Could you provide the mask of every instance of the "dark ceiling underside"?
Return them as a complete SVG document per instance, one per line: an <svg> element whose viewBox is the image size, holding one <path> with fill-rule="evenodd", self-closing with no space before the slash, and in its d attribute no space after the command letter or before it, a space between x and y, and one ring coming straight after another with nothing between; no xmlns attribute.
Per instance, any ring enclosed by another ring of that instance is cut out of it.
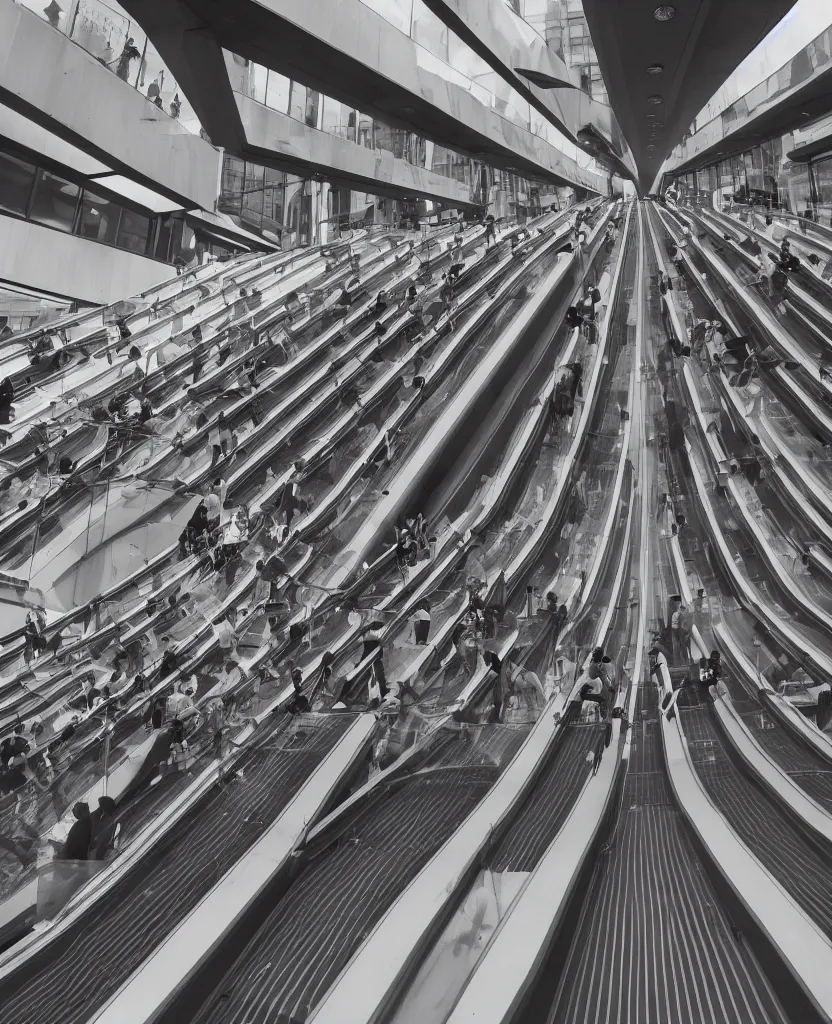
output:
<svg viewBox="0 0 832 1024"><path fill-rule="evenodd" d="M676 15L666 22L653 17L659 0L584 0L584 9L612 106L637 162L642 190L649 191L669 151L677 144L703 106L743 60L788 11L796 0L672 0ZM660 64L664 70L656 74L648 74L647 67Z"/></svg>

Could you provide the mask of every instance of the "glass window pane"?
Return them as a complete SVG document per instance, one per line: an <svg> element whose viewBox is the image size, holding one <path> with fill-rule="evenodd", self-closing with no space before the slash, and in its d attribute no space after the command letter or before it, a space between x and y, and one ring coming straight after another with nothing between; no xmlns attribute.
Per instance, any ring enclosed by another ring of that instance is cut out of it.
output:
<svg viewBox="0 0 832 1024"><path fill-rule="evenodd" d="M373 148L373 120L367 115L358 113L358 143L362 145L366 148Z"/></svg>
<svg viewBox="0 0 832 1024"><path fill-rule="evenodd" d="M30 196L36 173L35 167L8 154L0 153L0 209L26 216Z"/></svg>
<svg viewBox="0 0 832 1024"><path fill-rule="evenodd" d="M336 100L325 96L323 100L323 111L321 125L323 131L355 142L355 111Z"/></svg>
<svg viewBox="0 0 832 1024"><path fill-rule="evenodd" d="M127 249L133 252L144 254L147 250L150 220L147 216L124 209L122 215L119 229L118 242L119 247Z"/></svg>
<svg viewBox="0 0 832 1024"><path fill-rule="evenodd" d="M266 97L266 85L267 69L261 65L253 64L249 66L249 95L258 102L265 103Z"/></svg>
<svg viewBox="0 0 832 1024"><path fill-rule="evenodd" d="M71 27L72 31L72 39L80 45L88 52L115 70L117 60L131 34L129 18L122 12L118 12L97 0L79 0Z"/></svg>
<svg viewBox="0 0 832 1024"><path fill-rule="evenodd" d="M228 213L236 216L240 216L245 169L244 162L232 156L224 155L221 193L218 205L220 212Z"/></svg>
<svg viewBox="0 0 832 1024"><path fill-rule="evenodd" d="M72 230L80 190L79 186L46 171L38 170L31 214L32 220L66 231Z"/></svg>
<svg viewBox="0 0 832 1024"><path fill-rule="evenodd" d="M305 118L306 106L306 87L294 81L292 83L290 106L289 114L293 118L299 121L303 122Z"/></svg>
<svg viewBox="0 0 832 1024"><path fill-rule="evenodd" d="M245 189L242 206L243 218L259 227L262 220L264 196L264 167L246 162Z"/></svg>
<svg viewBox="0 0 832 1024"><path fill-rule="evenodd" d="M265 168L265 181L263 215L263 229L268 231L279 240L282 230L284 201L285 173L269 168Z"/></svg>
<svg viewBox="0 0 832 1024"><path fill-rule="evenodd" d="M269 69L266 94L266 105L275 110L285 114L289 109L289 99L291 84L291 80L275 71Z"/></svg>
<svg viewBox="0 0 832 1024"><path fill-rule="evenodd" d="M318 128L321 103L321 94L314 90L308 88L306 99L304 120L306 125L312 128Z"/></svg>
<svg viewBox="0 0 832 1024"><path fill-rule="evenodd" d="M120 214L122 207L108 199L103 199L89 192L85 191L82 198L80 220L78 232L81 236L109 244L116 244Z"/></svg>

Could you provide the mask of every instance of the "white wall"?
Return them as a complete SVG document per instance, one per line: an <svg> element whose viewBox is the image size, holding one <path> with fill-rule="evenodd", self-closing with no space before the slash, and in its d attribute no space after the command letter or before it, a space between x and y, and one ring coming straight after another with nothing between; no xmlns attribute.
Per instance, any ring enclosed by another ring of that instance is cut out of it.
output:
<svg viewBox="0 0 832 1024"><path fill-rule="evenodd" d="M0 215L0 280L38 290L98 304L106 304L135 295L174 276L176 272L170 265L25 221Z"/></svg>

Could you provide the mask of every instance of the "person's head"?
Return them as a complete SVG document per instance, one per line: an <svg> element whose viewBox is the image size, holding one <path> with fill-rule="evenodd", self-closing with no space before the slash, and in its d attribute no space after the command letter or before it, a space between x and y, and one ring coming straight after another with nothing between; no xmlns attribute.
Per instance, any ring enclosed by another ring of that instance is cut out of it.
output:
<svg viewBox="0 0 832 1024"><path fill-rule="evenodd" d="M298 668L294 668L291 673L291 679L293 686L296 691L300 690L302 683L302 671Z"/></svg>
<svg viewBox="0 0 832 1024"><path fill-rule="evenodd" d="M699 660L699 665L700 669L707 670L708 666L708 661L703 655Z"/></svg>
<svg viewBox="0 0 832 1024"><path fill-rule="evenodd" d="M386 291L382 290L378 292L377 301L381 303L386 301Z"/></svg>
<svg viewBox="0 0 832 1024"><path fill-rule="evenodd" d="M232 660L226 660L224 667L226 673L231 673L236 667L236 662Z"/></svg>
<svg viewBox="0 0 832 1024"><path fill-rule="evenodd" d="M258 559L255 565L255 570L259 573L261 573L263 569L265 564L262 559Z"/></svg>
<svg viewBox="0 0 832 1024"><path fill-rule="evenodd" d="M546 592L546 600L547 604L551 607L555 607L557 602L556 601L556 595L552 592Z"/></svg>
<svg viewBox="0 0 832 1024"><path fill-rule="evenodd" d="M132 37L128 37L127 42L127 46L130 46L134 44L134 38Z"/></svg>
<svg viewBox="0 0 832 1024"><path fill-rule="evenodd" d="M591 658L595 662L602 662L604 655L603 648L597 646L592 652Z"/></svg>
<svg viewBox="0 0 832 1024"><path fill-rule="evenodd" d="M17 722L14 727L14 735L21 735L25 730L25 724L22 722Z"/></svg>
<svg viewBox="0 0 832 1024"><path fill-rule="evenodd" d="M248 293L246 288L242 287L240 290L240 297L246 297Z"/></svg>
<svg viewBox="0 0 832 1024"><path fill-rule="evenodd" d="M720 662L720 653L716 650L712 650L710 657L711 662Z"/></svg>
<svg viewBox="0 0 832 1024"><path fill-rule="evenodd" d="M98 807L103 815L110 816L114 814L117 806L115 801L112 797L106 796L101 796L98 800Z"/></svg>
<svg viewBox="0 0 832 1024"><path fill-rule="evenodd" d="M77 802L73 807L73 814L76 819L80 821L90 817L90 810L88 804L85 802Z"/></svg>

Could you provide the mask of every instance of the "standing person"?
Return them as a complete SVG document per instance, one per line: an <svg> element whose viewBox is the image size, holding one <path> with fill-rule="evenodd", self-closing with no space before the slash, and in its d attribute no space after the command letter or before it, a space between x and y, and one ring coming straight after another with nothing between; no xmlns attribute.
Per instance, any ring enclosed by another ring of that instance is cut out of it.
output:
<svg viewBox="0 0 832 1024"><path fill-rule="evenodd" d="M426 600L419 603L411 616L411 621L413 628L414 644L420 646L427 646L431 622L430 605Z"/></svg>
<svg viewBox="0 0 832 1024"><path fill-rule="evenodd" d="M91 815L92 833L90 847L90 859L99 860L104 860L109 849L117 847L117 835L120 827L116 817L117 806L115 800L108 796L101 796L98 801L98 807Z"/></svg>
<svg viewBox="0 0 832 1024"><path fill-rule="evenodd" d="M269 585L268 603L272 603L277 601L279 597L281 579L287 575L285 563L279 556L273 555L267 560L258 560L255 565L255 569L259 577Z"/></svg>
<svg viewBox="0 0 832 1024"><path fill-rule="evenodd" d="M492 240L496 245L496 234L495 219L493 214L488 214L485 220L485 240L487 248L489 248Z"/></svg>
<svg viewBox="0 0 832 1024"><path fill-rule="evenodd" d="M117 76L124 81L128 81L131 61L141 56L139 50L135 47L133 38L129 37L126 42L124 48L119 56L116 71Z"/></svg>
<svg viewBox="0 0 832 1024"><path fill-rule="evenodd" d="M156 78L149 84L147 91L147 98L157 106L161 108L162 104L162 100L161 96L164 79L164 70L162 70Z"/></svg>
<svg viewBox="0 0 832 1024"><path fill-rule="evenodd" d="M61 852L60 859L67 860L85 860L89 859L93 823L88 805L84 802L77 802L73 808L73 814L76 820L70 829Z"/></svg>
<svg viewBox="0 0 832 1024"><path fill-rule="evenodd" d="M383 661L383 649L381 641L381 631L384 624L378 621L373 621L364 633L362 650L359 664L373 656L372 663L370 667L369 696L370 708L376 708L382 702L388 691Z"/></svg>
<svg viewBox="0 0 832 1024"><path fill-rule="evenodd" d="M31 746L25 736L25 724L21 721L15 725L12 736L5 737L0 745L0 765L4 771L8 768L11 761L16 758L26 756Z"/></svg>
<svg viewBox="0 0 832 1024"><path fill-rule="evenodd" d="M210 436L212 447L212 458L211 467L213 468L217 464L221 457L227 455L228 451L227 426L224 413L220 412L216 422L211 429Z"/></svg>
<svg viewBox="0 0 832 1024"><path fill-rule="evenodd" d="M219 524L224 505L227 488L227 484L221 477L217 477L213 482L209 491L204 500L208 524L209 531L217 528Z"/></svg>
<svg viewBox="0 0 832 1024"><path fill-rule="evenodd" d="M681 600L671 615L671 632L674 664L678 666L689 660L689 615L686 619L686 609ZM685 627L687 621L688 629L686 636Z"/></svg>
<svg viewBox="0 0 832 1024"><path fill-rule="evenodd" d="M178 119L181 109L181 101L177 91L170 105L170 114L174 119Z"/></svg>
<svg viewBox="0 0 832 1024"><path fill-rule="evenodd" d="M694 622L693 612L690 608L683 604L679 608L679 635L680 653L684 663L689 663L691 656L691 634Z"/></svg>
<svg viewBox="0 0 832 1024"><path fill-rule="evenodd" d="M599 289L591 282L589 282L579 308L585 319L595 322L596 316L596 308L601 300L601 295Z"/></svg>
<svg viewBox="0 0 832 1024"><path fill-rule="evenodd" d="M235 628L230 618L231 612L221 618L214 628L214 633L220 647L226 656L230 655L236 649L237 641L237 636Z"/></svg>
<svg viewBox="0 0 832 1024"><path fill-rule="evenodd" d="M424 515L418 512L413 528L413 534L415 538L418 550L424 558L428 557L429 548L429 544L427 536L427 524Z"/></svg>
<svg viewBox="0 0 832 1024"><path fill-rule="evenodd" d="M302 672L298 667L291 670L291 680L293 688L293 695L291 700L287 707L287 712L292 715L304 713L310 711L310 702L308 697L304 693L302 687Z"/></svg>
<svg viewBox="0 0 832 1024"><path fill-rule="evenodd" d="M593 650L591 655L589 667L587 673L590 680L600 679L611 697L615 690L615 685L609 674L608 666L610 663L610 658L606 657L602 648L598 647Z"/></svg>
<svg viewBox="0 0 832 1024"><path fill-rule="evenodd" d="M439 295L441 301L443 306L443 313L447 314L449 324L453 327L453 310L455 303L455 293L452 279L447 275L443 275L443 283Z"/></svg>
<svg viewBox="0 0 832 1024"><path fill-rule="evenodd" d="M400 530L398 534L396 548L396 558L400 573L404 582L407 582L408 574L408 566L415 564L417 553L417 548L415 539L409 529L405 527Z"/></svg>
<svg viewBox="0 0 832 1024"><path fill-rule="evenodd" d="M607 698L602 679L597 674L593 679L588 678L580 686L576 699L582 703L586 701L592 702L598 705L601 717L606 717L607 711Z"/></svg>
<svg viewBox="0 0 832 1024"><path fill-rule="evenodd" d="M25 643L24 657L27 663L33 659L37 659L42 651L46 648L47 642L44 633L46 622L45 616L39 608L31 608L26 617L26 622L24 631Z"/></svg>
<svg viewBox="0 0 832 1024"><path fill-rule="evenodd" d="M170 637L163 638L164 651L159 673L160 680L174 674L178 668L178 657L175 650L171 645Z"/></svg>

